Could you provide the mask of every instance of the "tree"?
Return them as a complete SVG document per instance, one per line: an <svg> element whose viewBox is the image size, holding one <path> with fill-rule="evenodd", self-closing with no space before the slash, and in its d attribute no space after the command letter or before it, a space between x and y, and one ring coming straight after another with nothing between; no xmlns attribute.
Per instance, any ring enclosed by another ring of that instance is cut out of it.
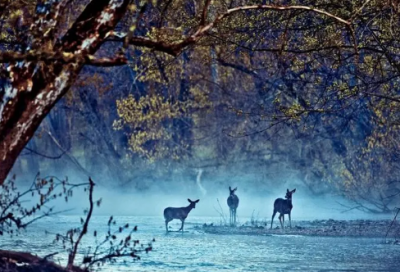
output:
<svg viewBox="0 0 400 272"><path fill-rule="evenodd" d="M255 4L251 1L243 1L239 4L222 2L217 4L209 0L200 3L194 3L190 1L142 1L144 5L138 5L128 0L112 0L90 1L71 26L67 23L75 14L67 14L67 10L75 1L37 1L33 11L28 5L18 17L19 21L13 31L9 29L12 33L3 46L0 62L6 64L2 66L2 74L0 134L0 160L2 167L0 173L0 182L4 181L15 160L43 119L59 99L65 95L84 65L104 66L123 65L127 64L126 51L130 45L141 48L146 48L153 52L161 52L176 58L184 50L195 45L206 45L210 41L215 44L214 36L220 39L231 32L222 29L253 27L251 23L258 23L262 20L279 20L282 14L289 13L301 23L315 17L321 22L328 22L327 26L335 25L337 29L353 33L351 22L322 9L315 8L310 5L297 5ZM94 55L105 42L111 40L120 44L111 58ZM249 38L237 31L237 39L229 44L241 43ZM1 14L3 20L12 20L9 9ZM126 33L117 32L115 28L119 23ZM304 37L298 41L303 42L309 37ZM346 46L357 47L349 42ZM125 18L127 12L133 17Z"/></svg>
<svg viewBox="0 0 400 272"><path fill-rule="evenodd" d="M40 123L54 105L67 91L82 68L85 62L90 62L90 55L97 51L108 32L112 30L125 12L129 1L120 2L114 1L93 1L89 3L85 9L61 39L57 41L57 33L60 29L61 17L68 3L64 1L38 1L35 10L35 15L29 30L29 38L25 39L26 45L21 50L7 51L2 53L1 61L9 64L2 69L3 79L1 97L0 145L1 161L2 165L0 179L2 183L18 155L29 140Z"/></svg>
<svg viewBox="0 0 400 272"><path fill-rule="evenodd" d="M156 72L147 67L160 67L160 63L182 63L184 52L192 62L196 58L216 59L225 69L238 68L249 76L254 75L253 64L267 64L261 78L269 78L275 69L293 81L299 77L310 86L313 82L321 83L321 78L316 75L331 65L339 65L343 60L345 64L339 75L351 74L352 69L349 60L356 60L362 52L375 52L375 48L369 46L368 42L389 42L389 40L375 39L370 34L365 40L361 28L365 27L364 20L371 16L371 11L378 7L385 14L392 10L397 12L398 4L392 0L384 3L369 1L364 4L353 1L329 3L322 1L301 2L301 4L268 4L264 1L225 1L215 2L207 0L201 2L185 1L143 1L139 3L126 0L108 0L88 1L78 17L75 13L81 7L74 1L43 1L39 0L18 11L22 2L17 2L8 10L1 9L2 20L7 22L2 32L5 36L0 57L0 62L4 64L1 71L0 110L0 182L4 181L14 162L41 122L59 99L65 95L85 64L102 67L140 63L132 67L149 79L164 78L178 70L160 69ZM304 93L295 85L283 98L277 92L275 101L278 106L268 111L269 121L273 121L283 113L283 120L295 119L309 113L321 113L320 100L314 100L312 91L305 92L303 100L298 98ZM397 64L389 52L391 48L385 46L378 53L386 57L385 61L395 69ZM237 60L248 61L260 57L260 62L243 62L247 65L238 65ZM225 77L220 73L220 83L226 83L230 78L229 73ZM104 47L107 41L116 44L111 50ZM353 87L340 92L351 96ZM389 34L392 29L385 25L381 28ZM258 116L266 116L265 112L258 112ZM321 60L325 56L331 56L325 61ZM133 54L133 48L141 53ZM393 19L393 12L387 16ZM327 76L333 71L328 69ZM107 53L112 57L104 57ZM321 104L325 108L329 104ZM214 53L210 54L211 47Z"/></svg>

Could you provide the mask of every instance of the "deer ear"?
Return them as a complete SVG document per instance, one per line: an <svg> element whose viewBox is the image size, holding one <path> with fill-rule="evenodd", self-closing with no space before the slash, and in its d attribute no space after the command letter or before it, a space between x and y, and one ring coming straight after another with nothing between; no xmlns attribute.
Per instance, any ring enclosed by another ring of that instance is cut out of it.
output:
<svg viewBox="0 0 400 272"><path fill-rule="evenodd" d="M287 189L287 193L289 193L289 189Z"/></svg>
<svg viewBox="0 0 400 272"><path fill-rule="evenodd" d="M191 201L188 197L187 201L188 199L188 202L192 203L194 201Z"/></svg>
<svg viewBox="0 0 400 272"><path fill-rule="evenodd" d="M231 186L229 186L229 190L232 191Z"/></svg>
<svg viewBox="0 0 400 272"><path fill-rule="evenodd" d="M237 190L237 186L234 190L235 192Z"/></svg>
<svg viewBox="0 0 400 272"><path fill-rule="evenodd" d="M292 192L292 193L296 192L296 190L295 188Z"/></svg>
<svg viewBox="0 0 400 272"><path fill-rule="evenodd" d="M199 200L194 201L194 203L197 203L201 200L197 199Z"/></svg>

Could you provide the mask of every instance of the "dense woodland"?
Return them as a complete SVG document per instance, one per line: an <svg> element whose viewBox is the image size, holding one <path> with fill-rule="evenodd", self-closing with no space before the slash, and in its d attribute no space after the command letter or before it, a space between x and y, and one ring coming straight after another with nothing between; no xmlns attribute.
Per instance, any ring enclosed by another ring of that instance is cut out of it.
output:
<svg viewBox="0 0 400 272"><path fill-rule="evenodd" d="M142 191L160 183L191 186L200 168L204 171L204 182L225 184L237 176L250 187L264 190L272 185L297 179L316 194L334 192L352 200L357 208L372 212L390 212L400 200L399 147L400 4L397 0L373 1L265 1L238 0L212 1L170 0L156 1L102 0L94 1L24 0L2 0L0 6L0 166L2 183L10 172L26 178L37 172L65 175L73 171L101 178L99 182L116 186L132 186Z"/></svg>
<svg viewBox="0 0 400 272"><path fill-rule="evenodd" d="M86 1L1 1L1 68L0 111L1 153L12 155L2 157L3 176L14 164L13 173L34 175L37 171L67 175L72 171L103 178L100 182L120 186L131 185L143 191L157 183L176 182L183 186L196 177L198 169L203 169L205 182L227 184L227 180L239 175L250 187L263 188L290 180L299 180L317 195L333 190L355 201L360 208L374 212L388 212L400 199L399 174L399 99L398 95L400 66L399 43L399 2L394 0L379 1L110 1ZM44 100L42 110L31 105L41 104L40 99ZM30 129L15 130L26 126Z"/></svg>

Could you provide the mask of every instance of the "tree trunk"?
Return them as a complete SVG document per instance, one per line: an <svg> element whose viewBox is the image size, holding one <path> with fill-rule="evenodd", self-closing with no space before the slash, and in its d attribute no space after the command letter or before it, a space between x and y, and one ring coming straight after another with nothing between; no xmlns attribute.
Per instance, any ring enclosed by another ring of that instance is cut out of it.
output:
<svg viewBox="0 0 400 272"><path fill-rule="evenodd" d="M5 250L0 250L0 271L19 272L28 272L26 271L35 272L82 272L87 271L76 266L72 266L72 268L67 270L67 269L55 263L50 261L45 258L38 257L31 254L27 252L20 252Z"/></svg>
<svg viewBox="0 0 400 272"><path fill-rule="evenodd" d="M62 39L53 45L54 37L47 36L48 30L56 27L57 16L62 12L60 1L56 1L51 5L47 6L46 17L42 16L40 20L34 20L32 33L34 37L30 48L39 52L49 52L70 53L81 56L81 60L74 63L66 63L61 60L51 61L31 61L27 60L11 63L0 71L6 77L6 83L3 83L3 90L0 90L0 184L3 183L18 156L30 139L44 118L57 102L67 91L74 82L83 66L85 56L95 53L104 41L105 37L117 24L127 9L130 0L92 0Z"/></svg>

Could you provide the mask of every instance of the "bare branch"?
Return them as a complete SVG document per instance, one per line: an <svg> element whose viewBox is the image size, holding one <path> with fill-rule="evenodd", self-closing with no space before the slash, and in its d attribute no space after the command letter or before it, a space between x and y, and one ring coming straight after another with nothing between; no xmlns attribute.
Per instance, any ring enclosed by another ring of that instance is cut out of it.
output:
<svg viewBox="0 0 400 272"><path fill-rule="evenodd" d="M81 240L88 230L88 225L91 219L92 214L94 206L93 197L93 189L95 184L94 183L90 177L89 179L89 183L90 181L89 188L89 204L90 202L89 211L87 215L84 223L83 228L76 242L75 243L73 248L71 252L68 257L68 262L67 269L71 269L73 266L74 262L78 249L79 243L80 245Z"/></svg>
<svg viewBox="0 0 400 272"><path fill-rule="evenodd" d="M141 38L134 37L136 38L131 39L130 44L153 48L156 50L161 51L176 56L186 47L190 45L194 44L210 30L216 26L219 22L228 17L236 13L249 10L269 10L282 11L299 10L303 10L323 15L333 19L344 25L351 30L351 22L343 19L328 12L310 7L304 6L287 6L265 5L255 5L251 6L245 6L228 9L226 13L220 15L212 22L199 28L194 34L188 37L181 42L177 43L169 43L153 41L140 37ZM205 12L203 9L203 14Z"/></svg>
<svg viewBox="0 0 400 272"><path fill-rule="evenodd" d="M67 152L65 151L61 151L63 152L59 155L55 156L51 156L40 153L37 151L27 147L24 148L29 151L30 153L31 151L31 153L23 154L24 155L28 155L32 153L40 156L48 159L52 159L54 160L59 159Z"/></svg>
<svg viewBox="0 0 400 272"><path fill-rule="evenodd" d="M136 20L135 25L130 26L128 33L124 39L123 44L123 49L129 48L128 47L130 38L132 37L134 32L137 28L141 19L142 19L144 13L145 13L148 3L146 2L140 9L139 13L137 16Z"/></svg>
<svg viewBox="0 0 400 272"><path fill-rule="evenodd" d="M200 27L205 25L206 23L208 13L208 9L210 5L211 1L212 0L205 0L205 3L203 9L202 16L200 24Z"/></svg>
<svg viewBox="0 0 400 272"><path fill-rule="evenodd" d="M131 37L132 31L125 33L118 33L111 31L107 36L107 41L119 41L126 44L127 40L131 45L149 48L175 56L176 56L185 48L195 43L220 22L224 19L240 12L251 10L271 10L280 11L303 10L323 15L333 19L340 23L345 25L348 29L352 30L350 22L323 10L305 6L287 6L265 5L259 5L235 7L220 15L212 22L206 25L206 19L207 11L211 2L210 0L205 0L205 4L199 29L192 35L179 42L169 42L153 40L145 37L135 36L137 37ZM99 59L93 56L82 56L64 52L45 53L41 52L22 54L10 53L6 53L0 54L0 62L8 62L12 60L60 60L66 62L75 62L79 60L83 63L98 66L113 66L126 64L126 60L121 57L113 59ZM139 17L143 14L145 6L140 11ZM350 31L353 37L354 33Z"/></svg>
<svg viewBox="0 0 400 272"><path fill-rule="evenodd" d="M369 92L361 92L364 94L368 96L381 98L384 99L399 103L400 103L400 98L386 95L373 93Z"/></svg>
<svg viewBox="0 0 400 272"><path fill-rule="evenodd" d="M90 65L95 66L101 66L103 67L124 65L127 64L127 59L123 56L118 56L118 55L114 58L102 58L96 57L92 55L81 54L77 54L66 52L53 52L35 51L31 51L27 53L12 52L8 52L0 53L0 63L7 63L15 61L30 61L34 62L43 61L59 61L66 64L69 63L78 63Z"/></svg>
<svg viewBox="0 0 400 272"><path fill-rule="evenodd" d="M51 133L52 132L47 131L47 133L52 140L56 145L72 162L72 163L76 165L79 169L80 170L87 175L90 176L90 174L79 162L79 161L64 148L61 145L57 140Z"/></svg>
<svg viewBox="0 0 400 272"><path fill-rule="evenodd" d="M371 0L366 0L368 1L365 1L361 7L357 10L354 13L351 18L351 20L355 20L353 19L363 10L365 6L367 6L370 1L371 3Z"/></svg>
<svg viewBox="0 0 400 272"><path fill-rule="evenodd" d="M173 1L174 0L168 0L168 1L165 5L162 11L161 12L161 16L160 16L161 18L159 23L159 27L161 28L163 24L163 22L165 18L165 14L168 8Z"/></svg>

